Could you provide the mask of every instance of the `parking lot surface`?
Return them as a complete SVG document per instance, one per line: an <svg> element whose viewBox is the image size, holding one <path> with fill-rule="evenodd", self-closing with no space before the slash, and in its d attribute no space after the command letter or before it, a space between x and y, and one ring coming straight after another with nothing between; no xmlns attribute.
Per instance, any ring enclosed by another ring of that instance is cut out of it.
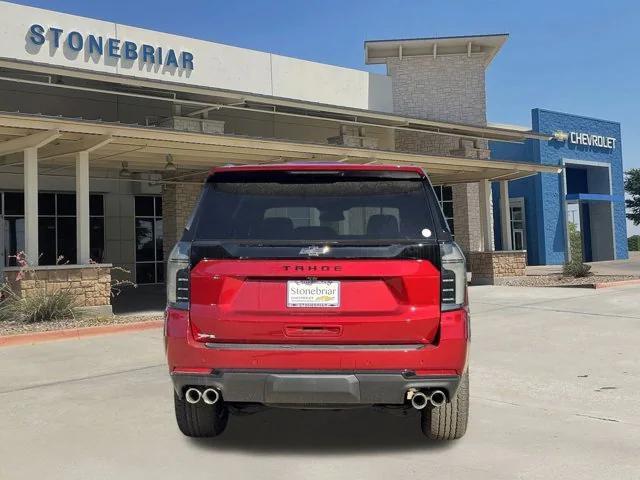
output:
<svg viewBox="0 0 640 480"><path fill-rule="evenodd" d="M170 382L165 368L160 330L0 348L0 479L172 479L181 478L280 479L389 478L542 479L638 479L640 474L640 287L634 286L601 290L498 287L472 287L471 417L467 436L452 443L430 443L421 435L417 416L399 417L367 409L340 412L272 410L249 416L232 417L225 435L213 440L193 440L182 436L175 425Z"/></svg>

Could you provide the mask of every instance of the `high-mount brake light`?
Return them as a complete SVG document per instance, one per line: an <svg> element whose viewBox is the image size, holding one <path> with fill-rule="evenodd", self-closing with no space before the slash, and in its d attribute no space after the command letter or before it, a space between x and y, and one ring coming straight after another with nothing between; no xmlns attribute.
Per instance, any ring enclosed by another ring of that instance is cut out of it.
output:
<svg viewBox="0 0 640 480"><path fill-rule="evenodd" d="M186 242L178 242L174 247L170 253L167 265L167 280L166 280L168 304L175 308L188 309L190 297L189 272L189 263L190 243Z"/></svg>
<svg viewBox="0 0 640 480"><path fill-rule="evenodd" d="M441 310L445 311L457 309L463 307L465 302L467 285L465 259L463 252L455 242L444 242L440 244L442 269L441 270Z"/></svg>

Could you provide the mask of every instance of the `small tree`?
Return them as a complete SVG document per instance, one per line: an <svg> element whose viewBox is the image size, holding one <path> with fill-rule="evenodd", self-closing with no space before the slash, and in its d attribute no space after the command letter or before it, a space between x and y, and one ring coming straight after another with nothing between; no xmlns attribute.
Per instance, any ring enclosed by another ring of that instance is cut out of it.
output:
<svg viewBox="0 0 640 480"><path fill-rule="evenodd" d="M624 184L625 190L631 198L625 200L626 206L629 211L626 215L628 219L632 221L636 225L640 225L640 168L629 169L625 174L625 179Z"/></svg>
<svg viewBox="0 0 640 480"><path fill-rule="evenodd" d="M568 227L569 233L570 255L569 262L583 262L582 244L582 240L580 231L578 231L577 226L574 222L569 222Z"/></svg>
<svg viewBox="0 0 640 480"><path fill-rule="evenodd" d="M580 277L585 277L591 275L590 271L591 267L583 262L582 239L581 233L574 222L569 222L568 225L570 250L569 261L563 265L563 276Z"/></svg>

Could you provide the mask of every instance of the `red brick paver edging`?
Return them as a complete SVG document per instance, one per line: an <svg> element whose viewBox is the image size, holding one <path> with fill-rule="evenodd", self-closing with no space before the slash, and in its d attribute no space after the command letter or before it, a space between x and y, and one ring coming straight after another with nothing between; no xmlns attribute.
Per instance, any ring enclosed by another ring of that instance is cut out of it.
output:
<svg viewBox="0 0 640 480"><path fill-rule="evenodd" d="M598 289L614 287L628 285L640 285L640 279L631 279L629 280L625 280L610 282L596 283L588 285L592 288Z"/></svg>
<svg viewBox="0 0 640 480"><path fill-rule="evenodd" d="M152 321L145 321L128 323L65 329L12 335L0 336L0 347L17 345L32 344L56 340L77 338L123 332L130 332L141 331L163 327L163 320L154 320Z"/></svg>

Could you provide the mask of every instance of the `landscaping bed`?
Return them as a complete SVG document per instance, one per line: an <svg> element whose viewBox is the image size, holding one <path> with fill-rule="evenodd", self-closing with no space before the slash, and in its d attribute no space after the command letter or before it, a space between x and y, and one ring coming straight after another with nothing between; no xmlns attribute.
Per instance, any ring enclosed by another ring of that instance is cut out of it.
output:
<svg viewBox="0 0 640 480"><path fill-rule="evenodd" d="M155 314L133 315L122 315L106 317L84 317L28 323L16 321L4 321L0 322L0 336L15 335L60 330L77 329L79 328L123 324L139 322L147 322L163 320L163 313Z"/></svg>
<svg viewBox="0 0 640 480"><path fill-rule="evenodd" d="M592 275L577 278L558 274L550 275L528 275L521 277L496 280L496 285L509 286L536 287L575 287L594 288L599 284L606 284L616 282L624 282L632 280L640 280L640 277L629 275Z"/></svg>

